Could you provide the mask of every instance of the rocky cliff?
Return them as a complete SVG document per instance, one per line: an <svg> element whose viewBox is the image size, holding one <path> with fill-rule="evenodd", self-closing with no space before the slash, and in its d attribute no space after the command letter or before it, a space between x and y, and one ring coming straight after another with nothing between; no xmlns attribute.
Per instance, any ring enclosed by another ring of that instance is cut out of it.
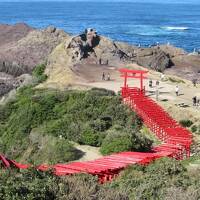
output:
<svg viewBox="0 0 200 200"><path fill-rule="evenodd" d="M53 27L49 27L43 30L37 30L25 24L17 24L12 26L10 25L0 25L0 84L0 95L3 94L19 85L22 80L17 78L23 74L31 73L33 69L37 64L45 62L47 57L52 51L56 46L70 35L61 30L59 30Z"/></svg>
<svg viewBox="0 0 200 200"><path fill-rule="evenodd" d="M19 78L16 78L24 74L30 74L36 65L42 63L47 62L46 72L49 77L44 86L55 85L56 88L59 84L64 85L74 83L74 79L80 82L84 81L89 77L95 77L91 74L110 67L120 67L132 63L136 63L144 67L153 69L159 71L165 71L172 74L178 74L185 78L191 79L200 72L200 56L197 54L189 54L181 49L168 45L155 46L148 48L144 48L126 44L127 43L113 41L110 39L100 35L93 29L87 29L79 35L73 36L66 33L65 32L54 27L49 27L43 30L37 30L25 24L17 24L12 26L8 25L0 25L0 95L5 93L19 84ZM90 76L85 76L89 74L90 72Z"/></svg>

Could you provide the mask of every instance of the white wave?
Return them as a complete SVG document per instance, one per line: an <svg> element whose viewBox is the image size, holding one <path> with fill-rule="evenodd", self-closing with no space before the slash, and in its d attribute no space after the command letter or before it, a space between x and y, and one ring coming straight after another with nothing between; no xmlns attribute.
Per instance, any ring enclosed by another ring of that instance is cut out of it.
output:
<svg viewBox="0 0 200 200"><path fill-rule="evenodd" d="M169 30L179 30L180 31L189 30L189 27L183 27L169 26L164 26L166 27L161 27L162 29Z"/></svg>

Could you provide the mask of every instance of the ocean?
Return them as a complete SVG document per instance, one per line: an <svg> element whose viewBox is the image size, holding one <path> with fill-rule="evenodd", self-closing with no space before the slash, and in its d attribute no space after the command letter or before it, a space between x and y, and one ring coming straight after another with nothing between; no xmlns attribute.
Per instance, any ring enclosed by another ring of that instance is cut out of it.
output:
<svg viewBox="0 0 200 200"><path fill-rule="evenodd" d="M200 4L153 3L109 2L14 2L0 2L0 23L13 24L20 22L24 22L36 28L44 28L50 25L52 25L65 30L65 31L73 34L77 34L81 32L86 28L90 27L96 29L98 33L109 37L115 40L127 42L131 44L145 46L151 45L157 43L169 43L182 48L190 52L195 48L200 50Z"/></svg>

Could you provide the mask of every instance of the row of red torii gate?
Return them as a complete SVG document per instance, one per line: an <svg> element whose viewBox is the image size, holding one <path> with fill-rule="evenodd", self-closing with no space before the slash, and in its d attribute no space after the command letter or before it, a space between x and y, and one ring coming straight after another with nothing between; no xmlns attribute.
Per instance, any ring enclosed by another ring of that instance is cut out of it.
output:
<svg viewBox="0 0 200 200"><path fill-rule="evenodd" d="M122 78L124 78L124 84L121 90L122 101L132 110L140 116L144 123L152 132L154 134L162 141L162 145L154 146L150 152L142 153L144 152L123 152L103 157L99 159L92 161L78 162L74 162L65 164L45 165L44 164L34 167L38 170L45 171L51 169L55 175L61 176L77 174L82 173L86 173L98 176L100 184L109 181L110 181L118 175L120 171L124 169L128 166L134 164L148 164L156 159L163 157L171 157L179 160L190 157L190 149L192 142L192 134L188 130L184 128L176 121L161 107L155 102L145 94L145 89L143 81L147 78L148 71L138 70L132 70L124 68L119 70ZM7 158L3 155L0 155L0 164L5 168L10 168L12 167L20 169L26 169L32 166L30 165L22 164L15 161ZM132 87L128 86L128 79L133 79L140 79L140 87Z"/></svg>

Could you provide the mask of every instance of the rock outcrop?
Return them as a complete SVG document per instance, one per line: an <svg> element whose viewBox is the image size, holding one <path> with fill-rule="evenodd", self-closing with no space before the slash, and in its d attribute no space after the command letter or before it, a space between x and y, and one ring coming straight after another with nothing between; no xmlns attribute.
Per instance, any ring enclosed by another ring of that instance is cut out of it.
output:
<svg viewBox="0 0 200 200"><path fill-rule="evenodd" d="M158 47L155 47L151 48L139 49L137 52L137 63L142 66L153 69L154 70L162 72L166 69L170 67L171 65L171 63L169 55Z"/></svg>
<svg viewBox="0 0 200 200"><path fill-rule="evenodd" d="M22 23L18 23L14 25L12 25L0 24L0 46L6 45L10 43L15 42L21 39L27 35L27 34L35 29L31 27L26 24Z"/></svg>
<svg viewBox="0 0 200 200"><path fill-rule="evenodd" d="M96 64L105 65L117 65L120 63L124 64L129 63L136 62L143 66L148 67L155 70L162 71L170 66L170 59L167 53L165 53L162 49L158 48L148 48L144 49L129 45L125 43L119 42L115 42L105 37L99 36L94 29L89 29L84 33L78 36L73 37L65 42L65 48L67 52L69 52L70 56L72 59L72 63L76 64L87 58L93 58L93 60ZM89 36L89 41L87 40Z"/></svg>
<svg viewBox="0 0 200 200"><path fill-rule="evenodd" d="M169 55L170 60L172 64L172 67L165 70L165 72L173 75L177 75L177 74L181 77L189 80L198 79L199 79L200 69L200 56L197 52L195 53L188 53L182 49L169 45L161 45L160 47L165 53Z"/></svg>
<svg viewBox="0 0 200 200"><path fill-rule="evenodd" d="M73 36L66 38L64 42L63 42L55 48L48 58L48 63L47 67L46 72L48 76L47 84L52 86L59 87L62 85L66 85L77 80L81 81L82 75L85 73L80 74L81 68L87 65L89 70L89 65L108 66L106 67L112 66L116 67L126 65L124 64L137 63L142 66L153 69L159 71L163 71L171 65L169 55L157 47L147 48L145 49L134 46L129 45L125 43L112 41L108 38L98 35L94 29L86 29L85 32L77 36Z"/></svg>
<svg viewBox="0 0 200 200"><path fill-rule="evenodd" d="M35 66L36 65L44 61L46 58L57 45L62 42L64 38L68 36L69 35L53 27L49 27L49 28L39 31L41 30L32 30L27 33L26 36L16 40L16 41L13 40L1 46L0 55L0 71L6 73L11 74L14 76L18 76L25 73L30 73Z"/></svg>
<svg viewBox="0 0 200 200"><path fill-rule="evenodd" d="M17 24L13 26L5 25L0 25L0 70L1 74L0 75L0 79L2 83L0 87L0 95L5 93L8 90L15 88L15 84L16 80L15 79L22 74L31 73L34 67L38 64L45 62L47 57L58 44L62 42L66 38L70 36L65 32L54 27L49 27L43 30L37 30L32 28L25 24ZM5 75L9 75L12 76L8 79L5 78Z"/></svg>
<svg viewBox="0 0 200 200"><path fill-rule="evenodd" d="M0 79L1 83L0 88L0 95L5 93L9 90L16 87L17 83L17 79L20 75L29 73L30 74L36 65L46 61L47 63L46 73L48 76L48 80L44 85L45 87L49 86L58 87L60 84L62 87L75 82L74 80L81 82L85 81L89 77L94 77L92 74L97 70L99 72L110 67L120 67L127 64L136 63L144 67L159 71L165 71L172 74L178 74L185 78L191 79L200 73L200 55L196 54L189 54L181 49L168 45L161 45L148 48L144 48L126 44L127 43L113 41L108 38L101 36L93 29L89 28L79 35L75 36L70 35L54 27L49 27L43 30L37 30L25 24L17 24L13 26L5 25L0 25ZM90 76L88 76L84 70L87 71L86 66L90 69ZM4 78L8 76L10 78Z"/></svg>

